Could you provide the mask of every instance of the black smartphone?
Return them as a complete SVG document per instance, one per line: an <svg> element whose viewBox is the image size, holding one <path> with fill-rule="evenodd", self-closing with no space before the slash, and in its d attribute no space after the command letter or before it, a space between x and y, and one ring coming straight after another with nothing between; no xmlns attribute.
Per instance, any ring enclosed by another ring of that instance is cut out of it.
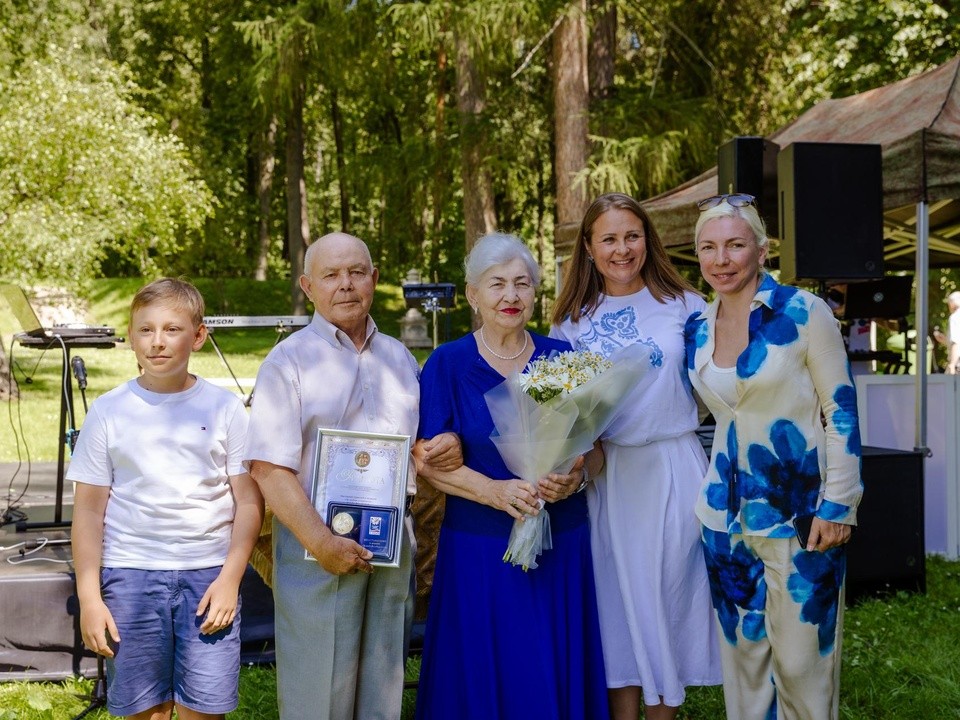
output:
<svg viewBox="0 0 960 720"><path fill-rule="evenodd" d="M807 546L814 516L815 515L805 515L803 516L799 516L794 519L794 525L797 537L802 548L805 549Z"/></svg>

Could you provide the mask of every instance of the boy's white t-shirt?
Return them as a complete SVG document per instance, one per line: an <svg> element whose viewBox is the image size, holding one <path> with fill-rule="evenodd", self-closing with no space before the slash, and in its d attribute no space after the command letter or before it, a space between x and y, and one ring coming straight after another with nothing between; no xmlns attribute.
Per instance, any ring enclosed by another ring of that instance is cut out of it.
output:
<svg viewBox="0 0 960 720"><path fill-rule="evenodd" d="M156 393L143 389L134 379L95 399L86 415L67 474L68 480L111 488L105 514L102 567L157 570L196 569L222 565L230 544L235 505L227 477L245 473L242 461L248 414L238 397L199 378L191 389L178 393Z"/></svg>

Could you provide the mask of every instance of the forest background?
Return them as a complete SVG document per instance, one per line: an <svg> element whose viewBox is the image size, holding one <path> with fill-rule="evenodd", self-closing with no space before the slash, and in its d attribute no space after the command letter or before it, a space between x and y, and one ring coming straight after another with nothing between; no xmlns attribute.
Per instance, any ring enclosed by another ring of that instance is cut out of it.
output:
<svg viewBox="0 0 960 720"><path fill-rule="evenodd" d="M524 237L548 270L542 297L553 294L553 238L558 227L577 222L591 197L615 189L645 199L713 166L718 144L735 135L764 135L818 101L870 89L936 66L960 52L960 29L954 0L491 0L392 2L381 0L207 0L0 0L0 278L28 285L56 285L83 294L93 278L173 275L290 279L290 311L305 310L296 282L307 242L328 231L344 229L368 241L383 278L396 283L413 267L430 279L458 282L463 254L476 237L495 228Z"/></svg>

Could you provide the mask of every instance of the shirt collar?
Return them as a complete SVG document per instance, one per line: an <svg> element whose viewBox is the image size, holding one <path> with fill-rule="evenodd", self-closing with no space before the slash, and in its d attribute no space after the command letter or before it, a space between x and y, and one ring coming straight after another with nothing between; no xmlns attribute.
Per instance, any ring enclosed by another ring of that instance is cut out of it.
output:
<svg viewBox="0 0 960 720"><path fill-rule="evenodd" d="M315 311L311 323L311 328L334 349L342 349L347 348L356 349L351 339L341 330ZM374 334L379 331L372 317L368 315L366 320L365 339L361 349L370 346Z"/></svg>
<svg viewBox="0 0 960 720"><path fill-rule="evenodd" d="M761 303L769 308L772 307L771 302L773 293L779 285L769 273L761 272L761 280L754 298L751 304L751 310L756 309Z"/></svg>

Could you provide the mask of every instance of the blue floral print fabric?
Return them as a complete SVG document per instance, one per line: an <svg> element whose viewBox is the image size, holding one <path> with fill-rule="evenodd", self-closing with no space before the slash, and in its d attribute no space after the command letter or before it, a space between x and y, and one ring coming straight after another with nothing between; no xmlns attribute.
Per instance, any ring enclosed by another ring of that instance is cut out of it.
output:
<svg viewBox="0 0 960 720"><path fill-rule="evenodd" d="M787 581L787 587L793 600L801 606L801 621L817 626L820 655L826 655L833 651L835 645L840 591L845 575L846 557L845 548L841 546L822 552L809 552L802 550L795 554L793 561L796 571L790 575Z"/></svg>
<svg viewBox="0 0 960 720"><path fill-rule="evenodd" d="M726 640L732 644L737 644L737 629L742 625L742 635L755 643L765 637L764 612L766 600L766 585L763 562L741 542L735 542L731 548L731 535L704 529L703 536L704 552L713 604Z"/></svg>

